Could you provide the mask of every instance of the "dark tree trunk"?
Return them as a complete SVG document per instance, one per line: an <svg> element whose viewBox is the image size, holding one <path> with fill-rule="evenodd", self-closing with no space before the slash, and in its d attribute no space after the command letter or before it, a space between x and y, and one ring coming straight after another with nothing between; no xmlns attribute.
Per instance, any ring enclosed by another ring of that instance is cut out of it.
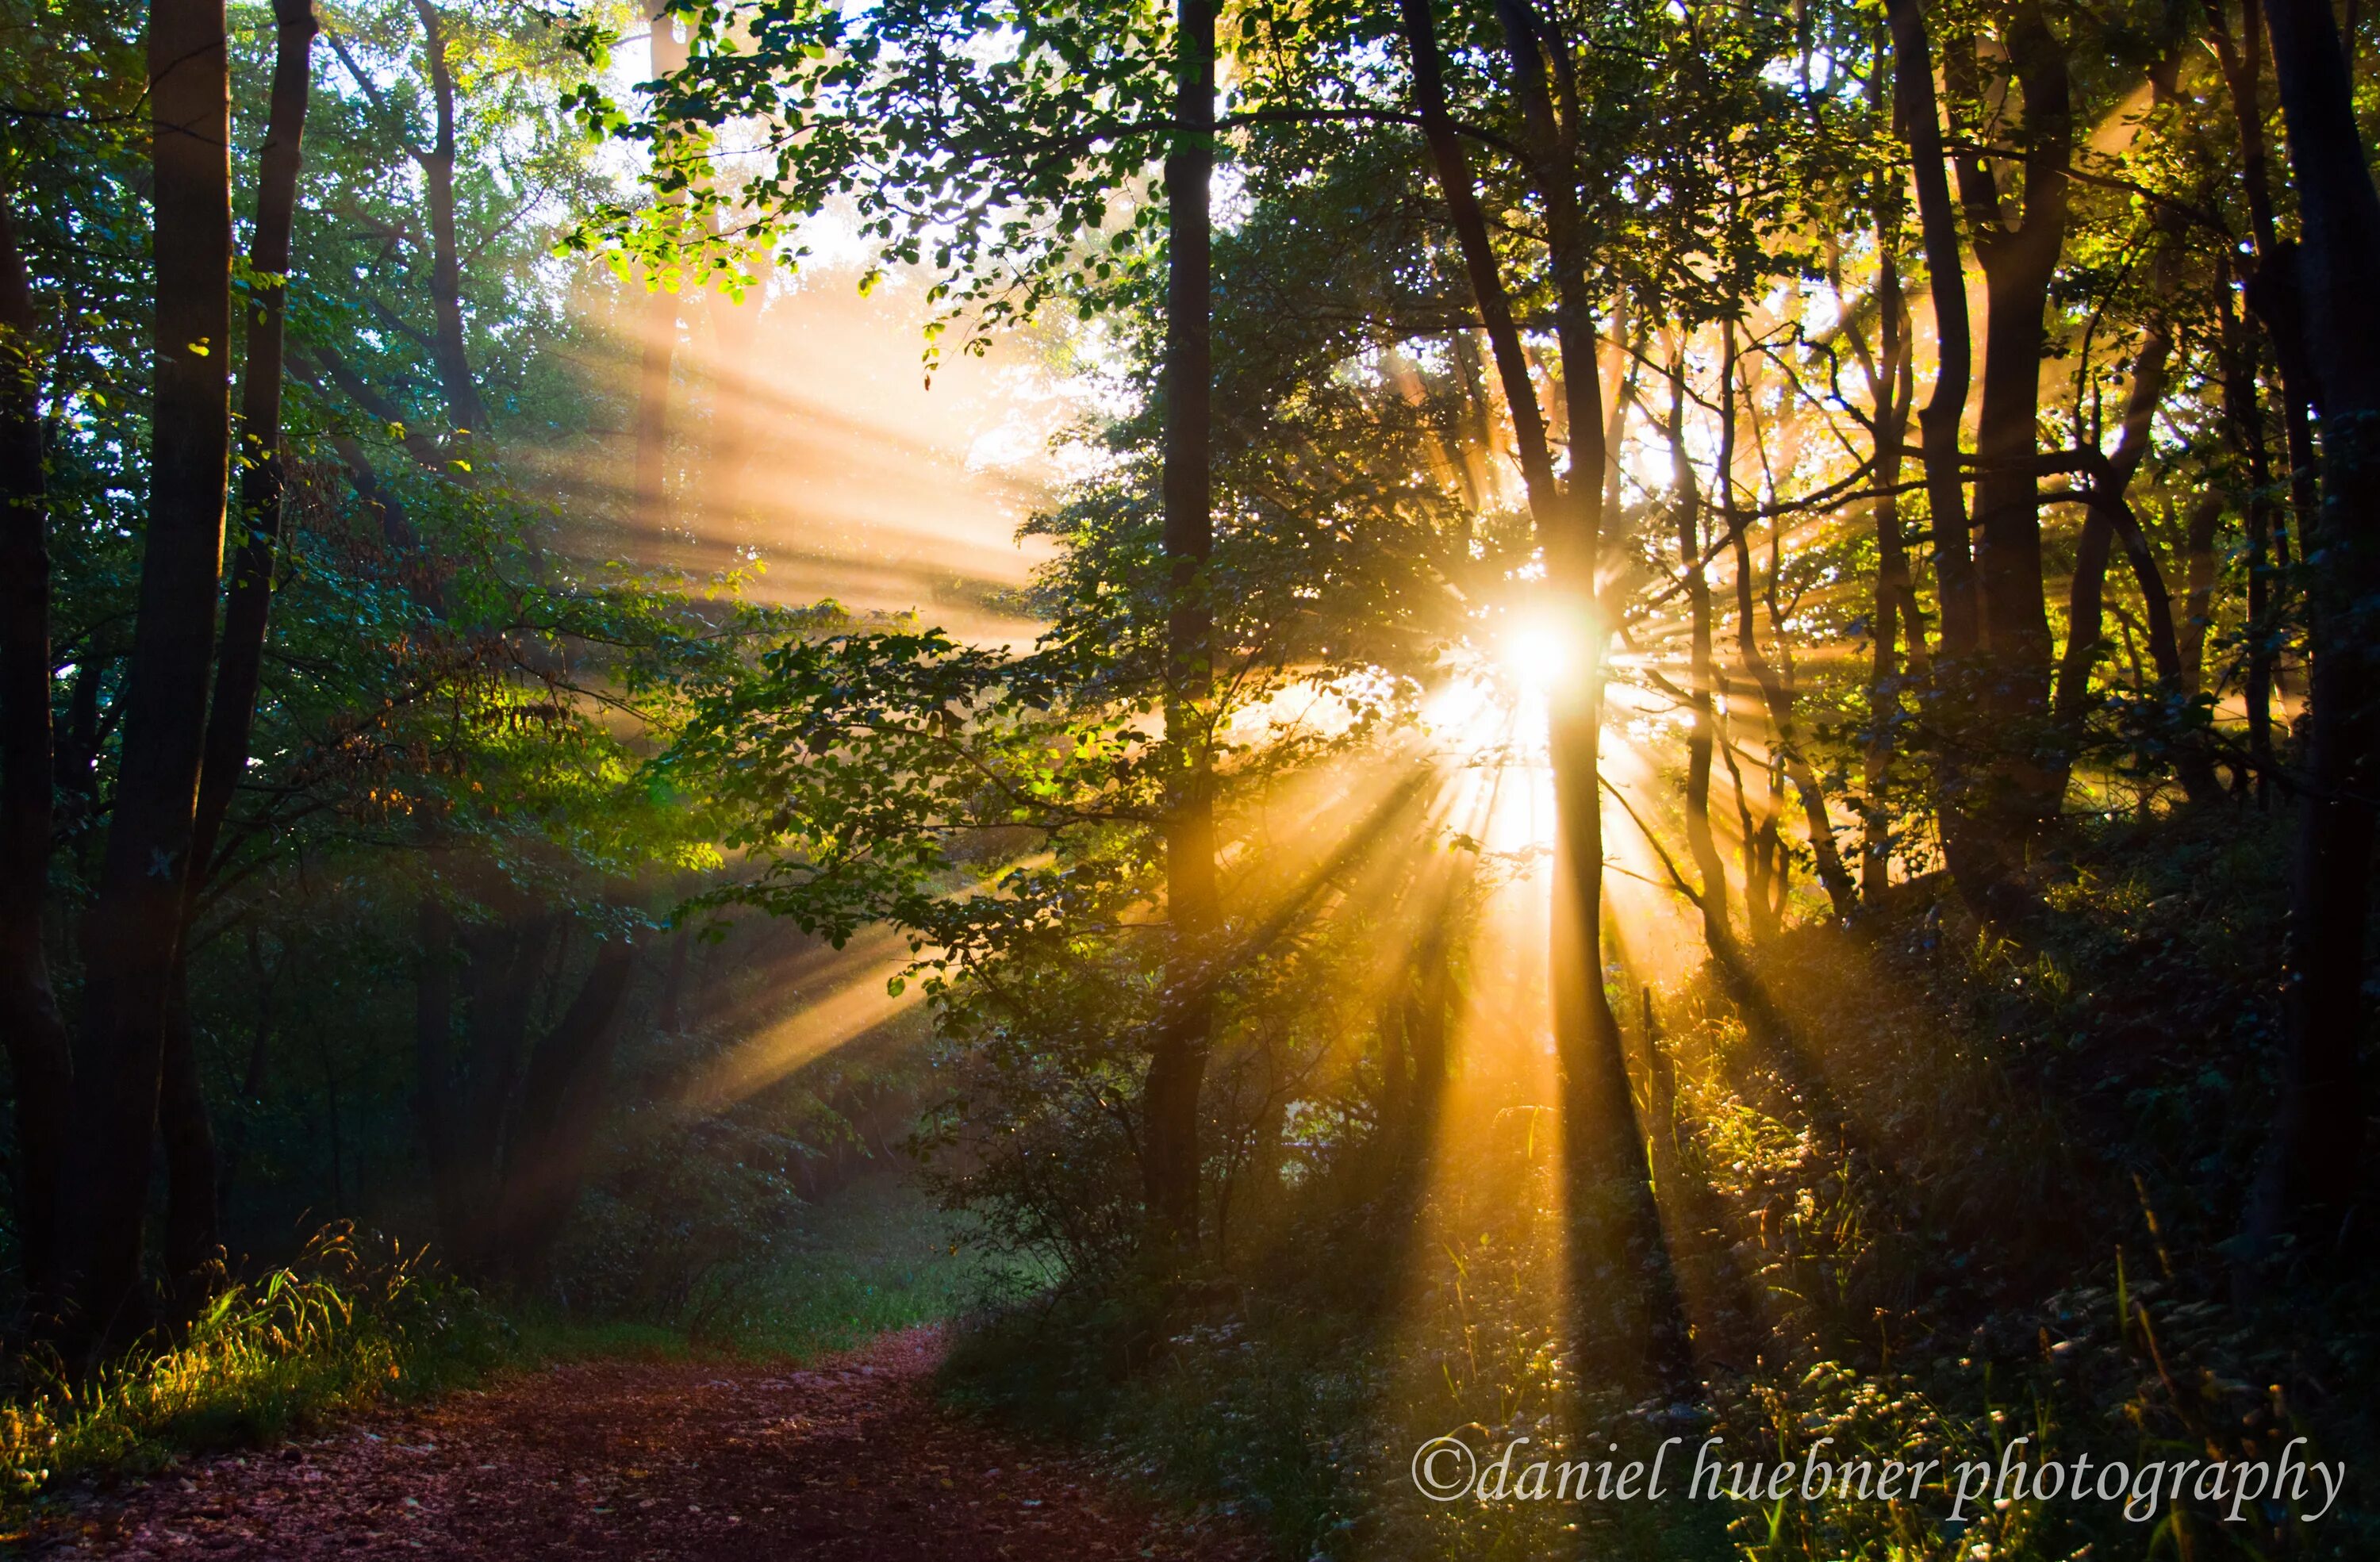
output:
<svg viewBox="0 0 2380 1562"><path fill-rule="evenodd" d="M1573 481L1558 485L1540 409L1468 164L1449 111L1430 0L1400 0L1400 22L1409 46L1416 108L1513 423L1532 520L1547 562L1547 594L1559 630L1577 642L1577 675L1548 692L1548 733L1557 819L1549 961L1553 1026L1564 1092L1565 1144L1576 1192L1590 1185L1618 1197L1623 1240L1646 1279L1649 1363L1665 1380L1681 1381L1691 1365L1683 1318L1669 1263L1629 1084L1623 1040L1602 982L1600 733L1607 647L1597 587L1607 455L1595 315L1575 182L1577 111L1569 50L1553 25L1522 0L1500 0L1498 13L1523 114L1534 180L1545 202Z"/></svg>
<svg viewBox="0 0 2380 1562"><path fill-rule="evenodd" d="M591 968L569 1007L536 1046L528 1063L517 1110L506 1146L495 1258L508 1277L524 1282L539 1277L580 1191L595 1129L599 1121L622 1002L633 965L634 948L624 939L611 938L600 943Z"/></svg>
<svg viewBox="0 0 2380 1562"><path fill-rule="evenodd" d="M1986 288L1986 331L1977 439L1975 499L1976 567L1983 630L1982 707L1992 720L1994 763L1984 804L2004 823L2022 829L2058 813L2064 779L2049 727L2052 640L2046 612L2035 466L2045 315L2065 235L2073 133L2067 58L2034 0L2019 6L2006 39L2022 96L2023 191L2022 218L2011 227L2002 217L2002 196L1989 161L1971 153L1959 158L1960 189ZM1965 50L1952 50L1945 67L1956 80L1971 81L1974 62Z"/></svg>
<svg viewBox="0 0 2380 1562"><path fill-rule="evenodd" d="M455 90L442 15L431 0L414 0L414 8L422 27L434 116L434 138L431 147L415 157L423 174L432 251L431 291L434 316L433 354L455 430L485 444L486 417L470 368L462 311L454 181L457 157Z"/></svg>
<svg viewBox="0 0 2380 1562"><path fill-rule="evenodd" d="M2362 994L2374 830L2375 628L2370 618L2380 597L2380 293L2371 284L2380 255L2380 200L2356 121L2349 67L2332 11L2323 0L2271 0L2265 13L2296 182L2302 235L2299 271L2304 318L2322 323L2308 334L2322 439L2322 510L2302 551L2313 567L2309 618L2313 664L2308 737L2286 951L2286 1034L2282 1085L2267 1168L2258 1189L2251 1230L2261 1240L2287 1230L2327 1241L2336 1224L2325 1213L2354 1198L2363 1167Z"/></svg>
<svg viewBox="0 0 2380 1562"><path fill-rule="evenodd" d="M302 134L308 107L311 43L319 29L310 0L275 0L276 50L267 132L261 153L257 219L249 260L261 282L250 296L240 419L240 519L195 816L190 880L193 894L204 887L233 793L246 769L257 701L275 566L283 537L285 477L280 438L285 376L285 276L290 267Z"/></svg>
<svg viewBox="0 0 2380 1562"><path fill-rule="evenodd" d="M275 0L276 48L266 136L261 151L257 217L249 260L259 281L249 304L240 422L239 523L207 726L188 866L180 943L187 945L234 793L246 770L261 679L274 570L282 540L285 478L280 435L284 371L285 276L290 265L302 132L308 103L312 41L319 29L310 0ZM218 1245L218 1149L205 1104L188 1011L187 951L178 950L169 980L161 1118L169 1188L164 1254L168 1274L177 1279L198 1274L215 1255Z"/></svg>
<svg viewBox="0 0 2380 1562"><path fill-rule="evenodd" d="M1165 160L1169 249L1163 468L1164 550L1170 563L1166 716L1170 774L1164 827L1171 940L1162 1015L1145 1084L1142 1153L1145 1193L1155 1234L1164 1244L1187 1251L1196 1243L1201 1159L1200 1101L1211 1032L1213 946L1221 920L1216 872L1213 781L1208 745L1212 681L1212 611L1204 571L1212 547L1211 488L1210 189L1213 161L1214 0L1177 0L1177 135Z"/></svg>
<svg viewBox="0 0 2380 1562"><path fill-rule="evenodd" d="M231 219L227 55L223 0L161 0L151 7L148 34L156 289L151 490L133 649L125 680L121 760L100 886L82 935L89 980L77 1072L76 1128L67 1196L75 1240L72 1327L88 1342L110 1342L138 1325L144 1205L157 1124L168 987L177 948L202 749L228 478Z"/></svg>
<svg viewBox="0 0 2380 1562"><path fill-rule="evenodd" d="M2294 250L2278 241L2269 171L2269 156L2261 96L2265 26L2261 0L2242 0L2244 29L2236 39L2229 29L2226 0L2206 0L2205 8L2216 54L2232 102L2240 151L2240 170L2249 202L2258 269L2248 279L2247 295L2274 345L2278 365L2285 444L2289 465L2291 507L2301 539L2312 531L2321 500L2309 402L2313 379L2301 307L2294 276ZM2276 523L2266 506L2275 568L2287 563L2287 530Z"/></svg>
<svg viewBox="0 0 2380 1562"><path fill-rule="evenodd" d="M2206 691L2205 648L2220 567L2216 543L2224 510L2221 496L2213 494L2203 496L2192 507L2185 527L2183 612L2176 628L2182 687L2193 696ZM2252 518L2250 527L2252 557L2262 550Z"/></svg>
<svg viewBox="0 0 2380 1562"><path fill-rule="evenodd" d="M1602 980L1602 812L1600 745L1608 633L1596 593L1602 542L1602 487L1607 463L1596 312L1589 285L1591 260L1577 202L1576 115L1567 90L1554 100L1570 65L1567 46L1528 0L1499 0L1497 9L1530 148L1533 180L1545 200L1571 477L1556 490L1549 476L1550 509L1532 508L1556 624L1578 647L1578 674L1548 690L1548 731L1558 830L1549 964L1557 1047L1572 1094L1572 1131L1592 1133L1589 1157L1633 1195L1649 1189L1649 1176L1629 1084L1624 1041ZM1659 1242L1658 1217L1645 1198L1638 1238Z"/></svg>
<svg viewBox="0 0 2380 1562"><path fill-rule="evenodd" d="M1671 364L1669 429L1682 563L1685 575L1689 616L1688 692L1693 722L1689 733L1684 824L1690 851L1702 881L1698 902L1707 937L1730 937L1726 872L1711 824L1710 801L1716 730L1713 608L1700 516L1703 507L1684 433L1685 374L1682 342L1678 357Z"/></svg>
<svg viewBox="0 0 2380 1562"><path fill-rule="evenodd" d="M1908 671L1921 675L1927 663L1925 634L1900 523L1898 494L1913 387L1912 333L1892 244L1895 236L1879 229L1880 358L1871 358L1861 345L1873 408L1876 456L1874 520L1879 556L1873 601L1873 651L1869 682L1869 729L1863 749L1862 788L1865 798L1860 879L1861 900L1873 906L1889 885L1891 854L1889 799L1896 730L1901 707L1900 640L1906 635Z"/></svg>
<svg viewBox="0 0 2380 1562"><path fill-rule="evenodd" d="M2232 309L2228 298L2218 294L2226 439L2244 465L2247 558L2247 660L2244 698L2248 720L2247 745L2259 806L2269 805L2273 767L2271 697L2275 677L2275 644L2277 629L2271 599L2277 528L2270 495L2272 477L2264 420L2257 392L2255 355L2246 322ZM2208 520L2203 551L2193 518L2189 642L2185 645L2185 670L2196 693L2203 680L2204 649L2216 575L2214 543L2219 508ZM2201 601L2199 574L2202 551L2205 559L2206 587Z"/></svg>
<svg viewBox="0 0 2380 1562"><path fill-rule="evenodd" d="M1934 388L1919 416L1940 620L1939 651L1926 701L1936 737L1934 793L1948 866L1962 897L1985 915L2018 916L2025 910L1996 845L1976 821L1970 791L1971 752L1975 745L1974 699L1984 633L1975 563L1971 549L1960 434L1972 381L1972 337L1964 268L1946 163L1931 45L1920 0L1887 0L1893 43L1896 120L1912 154L1912 170L1937 329L1937 364Z"/></svg>
<svg viewBox="0 0 2380 1562"><path fill-rule="evenodd" d="M454 1061L455 940L453 916L434 893L425 893L417 904L418 957L415 1020L416 1108L430 1173L436 1226L442 1239L450 1244L465 1224L466 1190L460 1174L458 1103ZM450 1247L443 1256L450 1264L461 1255Z"/></svg>
<svg viewBox="0 0 2380 1562"><path fill-rule="evenodd" d="M1756 579L1737 501L1735 473L1739 459L1738 346L1731 321L1721 329L1719 439L1715 466L1720 526L1733 558L1739 667L1753 679L1752 688L1765 695L1752 668L1758 656L1750 646ZM1735 786L1740 821L1740 844L1745 884L1747 934L1755 942L1772 938L1780 931L1783 894L1774 888L1776 848L1781 845L1777 825L1780 789L1769 781L1768 766L1763 765L1763 778L1768 788L1756 807L1740 769L1730 761L1730 775ZM1739 714L1722 691L1721 698L1731 722Z"/></svg>
<svg viewBox="0 0 2380 1562"><path fill-rule="evenodd" d="M1937 365L1932 394L1919 415L1941 619L1941 650L1946 660L1972 660L1982 643L1959 442L1972 376L1971 333L1963 262L1945 160L1933 58L1920 0L1888 0L1888 13L1894 46L1895 118L1912 154L1912 174L1936 324Z"/></svg>
<svg viewBox="0 0 2380 1562"><path fill-rule="evenodd" d="M15 1089L15 1222L28 1294L38 1310L55 1300L60 1263L59 1192L71 1095L70 1043L52 987L42 932L54 817L56 758L53 745L49 563L38 323L11 212L0 191L0 1032L5 1032ZM96 688L87 670L80 681Z"/></svg>
<svg viewBox="0 0 2380 1562"><path fill-rule="evenodd" d="M167 1179L167 1203L163 1237L166 1280L174 1294L176 1307L186 1310L197 1302L211 1283L210 1269L219 1253L217 1187L219 1169L218 1146L206 1102L188 1007L186 950L176 949L165 1001L158 1124Z"/></svg>

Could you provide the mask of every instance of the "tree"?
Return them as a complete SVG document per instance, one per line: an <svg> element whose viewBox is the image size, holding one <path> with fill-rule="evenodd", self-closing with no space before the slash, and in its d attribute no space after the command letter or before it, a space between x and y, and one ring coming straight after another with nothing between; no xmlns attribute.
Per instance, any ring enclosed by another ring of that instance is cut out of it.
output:
<svg viewBox="0 0 2380 1562"><path fill-rule="evenodd" d="M2268 0L2265 10L2303 225L2298 273L2304 318L2324 322L2309 333L2322 447L2322 510L2306 555L2318 563L2310 612L2314 667L2289 927L2287 1047L2269 1167L2260 1186L2251 1229L2262 1239L2293 1229L2313 1236L2317 1213L2350 1196L2362 1166L2364 1101L2359 1047L2374 818L2368 785L2375 759L2374 606L2380 592L2380 307L2366 281L2380 248L2380 200L2354 114L2348 63L2330 11L2300 0Z"/></svg>
<svg viewBox="0 0 2380 1562"><path fill-rule="evenodd" d="M48 886L54 810L47 463L39 411L39 326L12 213L0 191L0 574L9 596L0 612L0 1010L16 1087L16 1205L27 1290L39 1303L55 1296L60 1259L59 1186L71 1097L72 1069L68 1037L53 989L41 920Z"/></svg>
<svg viewBox="0 0 2380 1562"><path fill-rule="evenodd" d="M143 1207L157 1120L167 993L178 938L200 768L228 478L231 231L228 56L221 0L171 0L152 8L149 31L156 291L149 509L136 627L123 697L123 754L99 892L83 932L87 965L107 978L89 987L76 1065L76 1128L66 1190L76 1249L68 1268L79 1334L112 1342L138 1327Z"/></svg>

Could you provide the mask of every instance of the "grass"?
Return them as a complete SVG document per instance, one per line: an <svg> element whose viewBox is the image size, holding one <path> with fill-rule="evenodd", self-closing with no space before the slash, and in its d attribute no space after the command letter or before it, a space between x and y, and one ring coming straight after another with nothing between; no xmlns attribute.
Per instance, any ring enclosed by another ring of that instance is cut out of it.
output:
<svg viewBox="0 0 2380 1562"><path fill-rule="evenodd" d="M738 1309L742 1320L730 1335L741 1350L803 1358L856 1346L879 1334L952 1320L1014 1278L1012 1266L984 1255L966 1223L938 1209L914 1179L898 1170L858 1180L811 1209L791 1244L787 1258L751 1288Z"/></svg>
<svg viewBox="0 0 2380 1562"><path fill-rule="evenodd" d="M428 1271L399 1249L360 1244L344 1226L320 1233L298 1262L258 1281L229 1287L175 1341L147 1344L82 1382L37 1359L27 1363L21 1390L0 1409L0 1538L19 1535L46 1497L71 1482L103 1474L153 1472L179 1454L268 1444L335 1413L390 1397L428 1393L479 1374L515 1354L517 1338L469 1290Z"/></svg>

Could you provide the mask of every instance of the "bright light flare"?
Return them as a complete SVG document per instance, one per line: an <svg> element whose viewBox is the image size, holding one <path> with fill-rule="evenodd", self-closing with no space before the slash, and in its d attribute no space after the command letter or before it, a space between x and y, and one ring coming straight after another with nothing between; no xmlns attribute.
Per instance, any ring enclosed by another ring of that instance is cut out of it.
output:
<svg viewBox="0 0 2380 1562"><path fill-rule="evenodd" d="M1579 673L1586 660L1585 636L1583 626L1553 613L1540 612L1516 617L1503 635L1499 659L1505 669L1525 693L1542 696L1569 683Z"/></svg>

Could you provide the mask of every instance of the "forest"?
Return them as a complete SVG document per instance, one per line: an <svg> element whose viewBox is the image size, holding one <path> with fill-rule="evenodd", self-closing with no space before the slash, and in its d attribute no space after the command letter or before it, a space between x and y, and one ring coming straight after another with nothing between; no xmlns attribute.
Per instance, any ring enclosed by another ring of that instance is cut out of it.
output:
<svg viewBox="0 0 2380 1562"><path fill-rule="evenodd" d="M2380 730L2380 18L2353 0L0 0L0 1550L58 1556L1008 1556L2216 1560L2380 1556L2373 871Z"/></svg>

